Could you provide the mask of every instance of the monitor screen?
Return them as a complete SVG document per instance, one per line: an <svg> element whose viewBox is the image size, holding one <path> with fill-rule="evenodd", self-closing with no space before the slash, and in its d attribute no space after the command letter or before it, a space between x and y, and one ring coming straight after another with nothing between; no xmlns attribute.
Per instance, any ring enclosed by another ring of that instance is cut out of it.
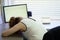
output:
<svg viewBox="0 0 60 40"><path fill-rule="evenodd" d="M27 18L27 5L25 4L19 4L21 5L16 5L4 6L3 8L4 16L5 20L4 18L5 22L9 22L9 19L12 17L22 17Z"/></svg>

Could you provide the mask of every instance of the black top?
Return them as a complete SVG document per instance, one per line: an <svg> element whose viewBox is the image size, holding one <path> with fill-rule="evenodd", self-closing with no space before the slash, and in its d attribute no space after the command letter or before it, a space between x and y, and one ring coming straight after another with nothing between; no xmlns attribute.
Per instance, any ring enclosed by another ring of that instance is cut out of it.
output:
<svg viewBox="0 0 60 40"><path fill-rule="evenodd" d="M43 40L60 40L60 26L59 26L57 27L56 27L50 30L43 36Z"/></svg>

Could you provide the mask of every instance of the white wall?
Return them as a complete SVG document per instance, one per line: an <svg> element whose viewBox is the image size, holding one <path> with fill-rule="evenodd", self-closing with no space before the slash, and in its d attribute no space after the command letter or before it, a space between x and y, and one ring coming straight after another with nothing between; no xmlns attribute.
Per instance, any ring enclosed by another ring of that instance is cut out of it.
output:
<svg viewBox="0 0 60 40"><path fill-rule="evenodd" d="M48 25L42 25L45 26L46 28L53 28L53 27L60 25L60 1L59 0L9 0L9 1L6 0L5 5L11 5L11 4L27 4L28 11L32 11L32 14L33 16L32 17L39 21L42 20L43 17L45 17L45 18L48 17L49 20L49 19L51 24ZM6 2L8 2L6 3ZM8 3L8 4L7 3ZM37 18L37 19L36 18ZM44 21L44 20L43 20ZM45 20L46 21L46 20ZM48 21L47 21L48 22Z"/></svg>
<svg viewBox="0 0 60 40"><path fill-rule="evenodd" d="M1 20L1 4L0 6L0 22L3 22ZM0 23L0 24L1 24L2 23Z"/></svg>
<svg viewBox="0 0 60 40"><path fill-rule="evenodd" d="M1 12L1 2L3 1L0 0L0 24L2 24Z"/></svg>

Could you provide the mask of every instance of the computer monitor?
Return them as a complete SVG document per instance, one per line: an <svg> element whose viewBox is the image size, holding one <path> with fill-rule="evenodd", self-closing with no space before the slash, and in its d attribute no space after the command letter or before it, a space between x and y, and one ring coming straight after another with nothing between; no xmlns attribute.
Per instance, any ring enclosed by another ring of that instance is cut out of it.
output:
<svg viewBox="0 0 60 40"><path fill-rule="evenodd" d="M27 4L19 4L21 5L16 5L4 6L3 7L4 18L4 22L9 22L9 19L12 17L22 17L27 18L28 17L27 12Z"/></svg>

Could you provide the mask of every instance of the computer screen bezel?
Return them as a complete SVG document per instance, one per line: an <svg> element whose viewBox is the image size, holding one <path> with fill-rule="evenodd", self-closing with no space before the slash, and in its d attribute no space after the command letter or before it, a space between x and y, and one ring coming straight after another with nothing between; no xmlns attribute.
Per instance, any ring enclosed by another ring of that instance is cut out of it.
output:
<svg viewBox="0 0 60 40"><path fill-rule="evenodd" d="M27 10L27 4L15 4L17 5L13 5L3 6L3 13L4 23L10 23L6 21L6 17L4 8L7 7L19 6L26 5L26 12ZM28 15L27 13L27 17L28 19Z"/></svg>

